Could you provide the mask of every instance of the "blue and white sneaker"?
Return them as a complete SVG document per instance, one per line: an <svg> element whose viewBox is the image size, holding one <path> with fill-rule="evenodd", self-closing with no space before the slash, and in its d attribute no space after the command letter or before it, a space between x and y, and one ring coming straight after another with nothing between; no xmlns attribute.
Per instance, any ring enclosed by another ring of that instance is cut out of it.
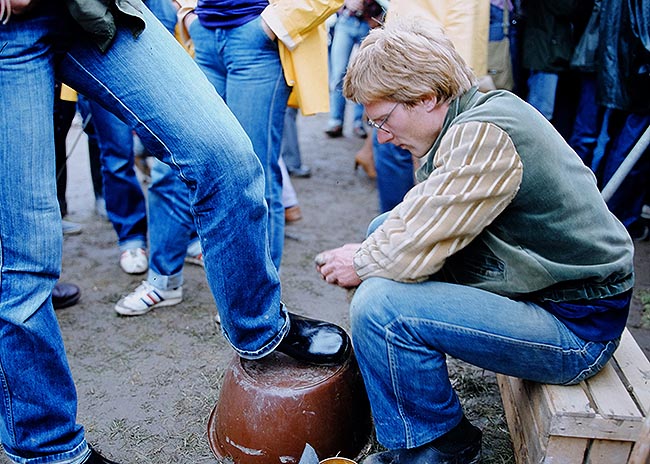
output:
<svg viewBox="0 0 650 464"><path fill-rule="evenodd" d="M121 315L130 316L142 315L148 312L155 307L172 306L182 302L182 286L175 289L167 290L162 290L155 287L147 281L143 281L133 292L119 300L115 307L115 311Z"/></svg>

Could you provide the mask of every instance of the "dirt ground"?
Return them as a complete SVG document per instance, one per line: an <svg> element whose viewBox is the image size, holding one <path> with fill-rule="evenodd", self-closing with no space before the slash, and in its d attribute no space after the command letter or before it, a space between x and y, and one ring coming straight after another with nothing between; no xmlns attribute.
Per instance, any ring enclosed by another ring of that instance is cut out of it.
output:
<svg viewBox="0 0 650 464"><path fill-rule="evenodd" d="M119 317L113 310L114 303L124 294L136 287L145 276L129 276L119 269L116 236L109 222L100 219L95 214L85 141L83 136L69 160L69 219L84 224L83 234L65 237L62 280L76 283L82 288L82 299L78 305L57 312L79 396L78 420L85 426L88 440L110 458L122 463L165 463L194 464L218 462L209 448L207 434L208 417L217 401L223 373L234 354L213 322L214 305L202 268L190 265L185 266L184 302L176 306L155 310L144 316L132 318ZM353 156L363 142L347 131L347 138L331 140L323 134L327 115L298 119L303 161L314 172L310 179L293 179L305 219L288 227L282 268L283 300L293 311L335 322L348 329L348 296L344 290L325 284L314 271L313 258L319 251L363 238L368 223L378 212L375 186L362 171L353 171ZM485 463L510 463L514 461L494 374L451 360L450 371L471 419L484 430ZM650 293L650 242L636 243L637 296L629 322L630 328L647 355L650 351L650 332L645 326L640 298ZM80 128L76 122L68 140L74 140Z"/></svg>

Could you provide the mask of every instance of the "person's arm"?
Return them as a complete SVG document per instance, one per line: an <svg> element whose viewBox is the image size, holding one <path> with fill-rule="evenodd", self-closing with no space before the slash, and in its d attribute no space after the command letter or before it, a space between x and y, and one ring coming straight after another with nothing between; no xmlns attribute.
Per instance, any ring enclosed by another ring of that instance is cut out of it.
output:
<svg viewBox="0 0 650 464"><path fill-rule="evenodd" d="M0 23L7 24L12 14L17 15L23 14L27 12L40 2L40 0L0 0Z"/></svg>
<svg viewBox="0 0 650 464"><path fill-rule="evenodd" d="M364 241L354 258L355 270L361 280L374 276L405 282L422 281L440 270L447 258L466 246L507 207L518 191L522 177L522 162L508 134L493 124L481 122L471 122L453 126L444 137L435 156L435 169L427 180L415 186L391 213L384 223Z"/></svg>
<svg viewBox="0 0 650 464"><path fill-rule="evenodd" d="M289 50L293 50L303 39L308 33L321 24L341 7L343 0L277 0L270 3L261 14L265 24L274 33L270 37L276 36Z"/></svg>
<svg viewBox="0 0 650 464"><path fill-rule="evenodd" d="M179 28L178 29L181 42L187 47L191 40L189 32L189 28L193 21L199 18L194 12L197 4L197 0L173 0L173 4L177 11L177 16Z"/></svg>

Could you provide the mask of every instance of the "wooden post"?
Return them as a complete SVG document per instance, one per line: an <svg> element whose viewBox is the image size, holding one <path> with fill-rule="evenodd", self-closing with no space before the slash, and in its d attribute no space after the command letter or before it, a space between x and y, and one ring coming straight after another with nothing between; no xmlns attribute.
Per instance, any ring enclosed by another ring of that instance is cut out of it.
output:
<svg viewBox="0 0 650 464"><path fill-rule="evenodd" d="M633 447L628 464L650 464L650 415L648 415L645 420L638 439Z"/></svg>

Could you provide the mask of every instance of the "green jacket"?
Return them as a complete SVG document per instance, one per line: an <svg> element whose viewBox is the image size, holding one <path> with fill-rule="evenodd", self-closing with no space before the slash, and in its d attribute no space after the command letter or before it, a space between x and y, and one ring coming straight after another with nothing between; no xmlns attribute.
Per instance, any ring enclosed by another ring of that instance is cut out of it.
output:
<svg viewBox="0 0 650 464"><path fill-rule="evenodd" d="M87 33L91 36L102 52L108 50L116 32L116 22L122 24L129 28L135 36L139 35L145 27L145 23L141 13L143 5L140 0L66 0L66 4L71 15Z"/></svg>
<svg viewBox="0 0 650 464"><path fill-rule="evenodd" d="M532 70L546 72L559 72L567 69L578 39L574 35L574 28L572 22L574 15L580 12L584 13L584 0L528 0L525 6L526 20L522 47L523 53L523 67ZM586 9L587 16L591 9Z"/></svg>

